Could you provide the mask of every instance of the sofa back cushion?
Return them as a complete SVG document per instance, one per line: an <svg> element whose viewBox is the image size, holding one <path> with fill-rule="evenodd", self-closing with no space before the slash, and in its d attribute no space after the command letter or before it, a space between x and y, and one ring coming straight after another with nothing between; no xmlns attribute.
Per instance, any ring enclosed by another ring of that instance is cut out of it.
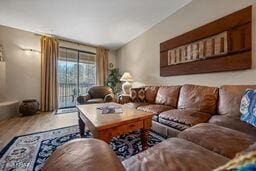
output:
<svg viewBox="0 0 256 171"><path fill-rule="evenodd" d="M188 85L184 85L181 87L180 94L178 102L178 108L181 109L191 109L207 113L212 114L212 115L216 113L217 100L218 96L218 88L216 87L210 87L204 86L192 85L186 84Z"/></svg>
<svg viewBox="0 0 256 171"><path fill-rule="evenodd" d="M235 118L239 118L241 116L240 111L240 106L241 100L243 96L246 89L256 89L256 85L224 85L220 87L219 92L218 110L218 114L235 117Z"/></svg>
<svg viewBox="0 0 256 171"><path fill-rule="evenodd" d="M149 103L153 104L155 101L156 95L158 91L158 88L160 87L154 86L147 86L145 89L145 98L147 103Z"/></svg>
<svg viewBox="0 0 256 171"><path fill-rule="evenodd" d="M178 98L179 94L180 86L163 86L159 87L156 97L155 102L157 104L159 104L171 106L175 108L177 107Z"/></svg>

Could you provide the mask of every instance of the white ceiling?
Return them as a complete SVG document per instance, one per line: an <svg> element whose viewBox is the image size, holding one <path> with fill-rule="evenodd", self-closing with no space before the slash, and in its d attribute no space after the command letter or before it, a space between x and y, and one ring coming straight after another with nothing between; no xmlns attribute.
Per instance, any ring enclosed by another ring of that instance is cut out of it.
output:
<svg viewBox="0 0 256 171"><path fill-rule="evenodd" d="M103 46L112 49L116 49L122 46L165 18L184 6L192 0L0 0L0 25L4 25L37 33L50 34L62 37L67 39L95 45Z"/></svg>

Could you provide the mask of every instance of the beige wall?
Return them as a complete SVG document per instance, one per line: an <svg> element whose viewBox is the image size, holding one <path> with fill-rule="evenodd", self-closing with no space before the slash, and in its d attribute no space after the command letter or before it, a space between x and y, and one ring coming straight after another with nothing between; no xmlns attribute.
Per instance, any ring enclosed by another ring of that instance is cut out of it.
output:
<svg viewBox="0 0 256 171"><path fill-rule="evenodd" d="M0 63L0 101L8 99L13 100L18 100L20 101L27 98L34 98L39 100L40 96L40 53L30 52L26 52L21 49L27 48L31 49L40 50L40 36L38 36L33 33L4 26L0 26L0 44L3 45L4 51L4 55L5 61ZM62 46L88 51L95 52L96 54L96 49L91 47L61 41L60 44ZM115 66L115 51L110 51L109 56L109 62L112 62Z"/></svg>
<svg viewBox="0 0 256 171"><path fill-rule="evenodd" d="M21 100L27 98L34 98L39 99L40 87L40 54L33 52L26 52L21 49L24 48L28 48L33 49L40 50L40 40L39 42L40 37L35 35L32 33L19 30L7 27L0 26L0 44L3 45L5 62L0 63L0 98L5 99L12 99Z"/></svg>
<svg viewBox="0 0 256 171"><path fill-rule="evenodd" d="M128 71L132 73L136 82L135 86L143 84L159 85L162 84L166 85L192 83L192 84L211 85L218 86L224 84L256 84L256 56L255 58L256 50L256 2L252 0L193 0L192 2L174 14L170 16L141 35L121 48L117 52L117 65L123 72ZM253 4L253 69L244 71L228 72L215 73L191 75L164 77L160 77L160 70L159 66L160 61L159 56L160 43L167 40L203 25L250 5Z"/></svg>

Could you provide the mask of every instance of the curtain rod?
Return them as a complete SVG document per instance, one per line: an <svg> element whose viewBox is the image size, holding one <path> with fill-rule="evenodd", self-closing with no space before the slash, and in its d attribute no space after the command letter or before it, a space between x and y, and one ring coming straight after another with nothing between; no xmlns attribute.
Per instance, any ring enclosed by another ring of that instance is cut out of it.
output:
<svg viewBox="0 0 256 171"><path fill-rule="evenodd" d="M64 39L58 36L54 35L49 35L45 34L33 33L37 36L49 36L57 38L58 40L70 43L74 43L78 45L82 45L90 47L96 48L98 47L90 44L83 43L76 41Z"/></svg>

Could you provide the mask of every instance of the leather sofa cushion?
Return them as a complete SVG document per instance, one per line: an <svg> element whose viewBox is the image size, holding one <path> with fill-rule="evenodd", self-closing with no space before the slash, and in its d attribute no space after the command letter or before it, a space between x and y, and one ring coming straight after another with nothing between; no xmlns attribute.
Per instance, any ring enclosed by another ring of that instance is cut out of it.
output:
<svg viewBox="0 0 256 171"><path fill-rule="evenodd" d="M197 111L196 111L189 109L172 109L174 110L169 110L161 113L160 112L159 117L164 119L181 123L187 125L191 126L208 121L211 116L210 114Z"/></svg>
<svg viewBox="0 0 256 171"><path fill-rule="evenodd" d="M225 86L221 86L219 90L219 101L218 110L218 114L224 115L228 115L234 117L240 118L240 105L242 97L243 96L246 89L256 89L256 85L223 85Z"/></svg>
<svg viewBox="0 0 256 171"><path fill-rule="evenodd" d="M190 127L189 125L184 124L169 120L164 119L162 118L158 118L158 122L167 126L171 127L180 131L182 131Z"/></svg>
<svg viewBox="0 0 256 171"><path fill-rule="evenodd" d="M203 112L213 114L217 113L216 112L217 103L218 95L218 88L214 87L201 86L195 85L183 85L181 88L178 104L178 108L181 109L192 109Z"/></svg>
<svg viewBox="0 0 256 171"><path fill-rule="evenodd" d="M180 86L161 86L163 87L159 87L156 97L155 103L158 104L166 105L171 106L175 108L177 107L177 103L179 94Z"/></svg>
<svg viewBox="0 0 256 171"><path fill-rule="evenodd" d="M209 123L213 123L222 126L239 131L250 135L254 137L256 137L256 128L250 125L245 122L241 121L240 118L232 118L225 115L216 115L210 118Z"/></svg>
<svg viewBox="0 0 256 171"><path fill-rule="evenodd" d="M227 128L213 124L205 123L203 123L187 129L179 134L178 137L181 138L185 139L199 145L217 153L227 157L231 158L235 157L236 153L240 152L245 149L256 141L256 139L253 137L238 131L237 131Z"/></svg>
<svg viewBox="0 0 256 171"><path fill-rule="evenodd" d="M148 103L138 102L132 102L128 103L125 103L124 105L130 108L132 108L136 109L140 106L148 105Z"/></svg>
<svg viewBox="0 0 256 171"><path fill-rule="evenodd" d="M155 114L158 114L164 111L166 111L172 109L174 109L170 106L161 105L153 104L149 104L151 105L140 106L136 109L141 110L142 110L146 112L151 112Z"/></svg>
<svg viewBox="0 0 256 171"><path fill-rule="evenodd" d="M145 98L147 103L149 103L153 104L155 101L156 96L158 89L158 87L154 86L149 86L145 88Z"/></svg>
<svg viewBox="0 0 256 171"><path fill-rule="evenodd" d="M198 171L209 171L214 169L228 161L228 159L224 157L199 146L188 141L182 139L174 138L170 138L132 157L122 162L122 163L127 171L158 171L162 170L169 171L181 170Z"/></svg>

